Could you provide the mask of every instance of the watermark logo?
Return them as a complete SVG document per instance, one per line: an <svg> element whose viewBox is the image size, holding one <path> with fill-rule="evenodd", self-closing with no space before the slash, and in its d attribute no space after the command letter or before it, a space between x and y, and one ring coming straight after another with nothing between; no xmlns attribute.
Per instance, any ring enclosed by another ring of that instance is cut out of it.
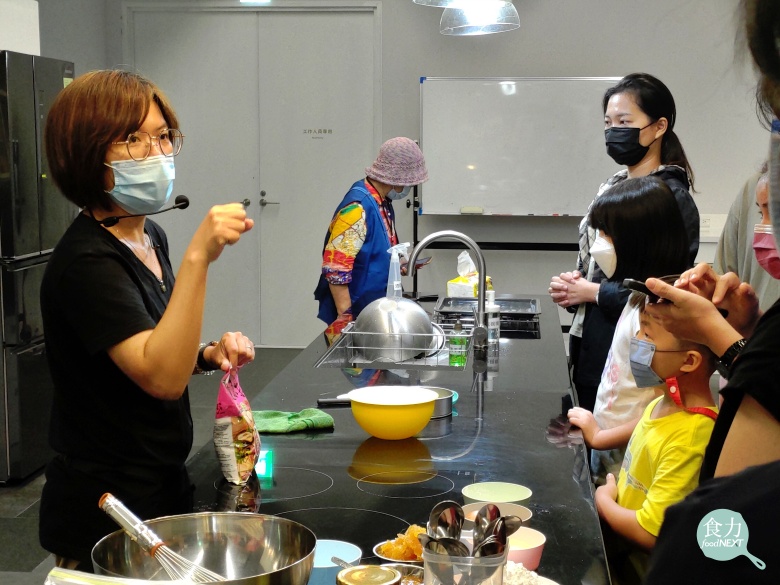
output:
<svg viewBox="0 0 780 585"><path fill-rule="evenodd" d="M743 555L752 561L755 566L762 570L766 567L764 561L750 554L747 549L749 533L748 527L741 514L728 509L717 509L705 515L697 527L697 541L705 556L718 561L727 561Z"/></svg>

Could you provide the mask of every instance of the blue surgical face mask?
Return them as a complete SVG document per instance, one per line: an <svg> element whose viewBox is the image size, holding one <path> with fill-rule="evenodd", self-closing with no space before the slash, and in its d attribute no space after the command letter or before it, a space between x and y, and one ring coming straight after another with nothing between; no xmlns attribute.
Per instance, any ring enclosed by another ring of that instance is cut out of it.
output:
<svg viewBox="0 0 780 585"><path fill-rule="evenodd" d="M146 214L158 211L167 203L172 193L175 176L174 158L162 155L147 158L141 161L130 160L122 160L104 164L112 168L114 176L114 188L108 192L115 203L131 214Z"/></svg>
<svg viewBox="0 0 780 585"><path fill-rule="evenodd" d="M633 337L630 341L630 350L629 359L631 370L638 388L652 387L664 384L664 380L657 375L651 366L654 354L656 350L656 345L650 342Z"/></svg>
<svg viewBox="0 0 780 585"><path fill-rule="evenodd" d="M399 200L404 198L408 196L411 190L412 186L408 185L403 187L403 190L400 192L395 191L395 188L393 188L388 192L387 197L392 200Z"/></svg>

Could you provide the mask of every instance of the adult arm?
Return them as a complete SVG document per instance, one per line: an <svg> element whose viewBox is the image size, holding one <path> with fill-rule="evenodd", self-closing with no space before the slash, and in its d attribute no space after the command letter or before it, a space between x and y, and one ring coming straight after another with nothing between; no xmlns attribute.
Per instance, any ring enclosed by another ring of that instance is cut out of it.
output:
<svg viewBox="0 0 780 585"><path fill-rule="evenodd" d="M344 284L337 284L329 283L329 289L333 297L336 307L338 315L343 315L347 309L351 308L351 298L348 285Z"/></svg>
<svg viewBox="0 0 780 585"><path fill-rule="evenodd" d="M329 231L330 237L323 253L322 272L327 282L337 310L337 315L342 316L352 305L349 284L352 280L352 270L356 258L368 236L367 225L365 219L365 211L362 205L356 202L351 202L338 211L331 223Z"/></svg>
<svg viewBox="0 0 780 585"><path fill-rule="evenodd" d="M747 393L743 398L730 427L721 451L715 471L716 477L734 474L748 467L780 460L780 422L755 399ZM757 442L761 445L758 449Z"/></svg>
<svg viewBox="0 0 780 585"><path fill-rule="evenodd" d="M738 287L724 291L719 282L713 290L712 300L694 292L671 286L658 279L652 278L646 281L648 288L663 299L662 302L646 305L645 310L650 316L659 320L663 327L679 338L687 339L707 346L719 357L736 341L747 336L754 326L758 316L757 300L750 286L742 283ZM728 321L718 310L719 306L724 307L728 306Z"/></svg>
<svg viewBox="0 0 780 585"><path fill-rule="evenodd" d="M246 211L240 203L212 207L197 230L185 252L168 306L158 324L152 329L140 332L108 349L109 356L123 372L147 393L161 399L178 399L184 392L196 361L202 326L208 268L211 262L217 260L226 245L236 244L242 234L253 227L253 220L246 217ZM222 336L219 344L204 354L204 359L215 366L223 368L242 364L254 356L253 343L240 333L232 332Z"/></svg>

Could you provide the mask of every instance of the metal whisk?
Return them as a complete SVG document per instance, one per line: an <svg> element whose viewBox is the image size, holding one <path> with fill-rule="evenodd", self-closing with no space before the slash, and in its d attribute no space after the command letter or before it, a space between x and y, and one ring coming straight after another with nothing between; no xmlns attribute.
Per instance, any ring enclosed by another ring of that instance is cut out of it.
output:
<svg viewBox="0 0 780 585"><path fill-rule="evenodd" d="M213 572L198 565L171 550L157 535L136 516L118 499L110 493L105 493L99 501L99 507L107 514L135 541L156 560L158 561L170 578L188 580L194 583L203 583L227 581L226 577Z"/></svg>

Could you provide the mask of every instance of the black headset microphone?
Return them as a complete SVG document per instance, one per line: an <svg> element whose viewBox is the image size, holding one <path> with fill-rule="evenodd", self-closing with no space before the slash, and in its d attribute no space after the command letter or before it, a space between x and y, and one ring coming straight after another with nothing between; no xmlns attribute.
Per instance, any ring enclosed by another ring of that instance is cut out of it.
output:
<svg viewBox="0 0 780 585"><path fill-rule="evenodd" d="M120 216L111 216L99 221L98 223L107 228L115 226L121 219L132 217L139 217L158 214L174 209L186 209L190 203L188 197L184 195L177 195L173 205L167 208L154 212L143 214L132 214Z"/></svg>

